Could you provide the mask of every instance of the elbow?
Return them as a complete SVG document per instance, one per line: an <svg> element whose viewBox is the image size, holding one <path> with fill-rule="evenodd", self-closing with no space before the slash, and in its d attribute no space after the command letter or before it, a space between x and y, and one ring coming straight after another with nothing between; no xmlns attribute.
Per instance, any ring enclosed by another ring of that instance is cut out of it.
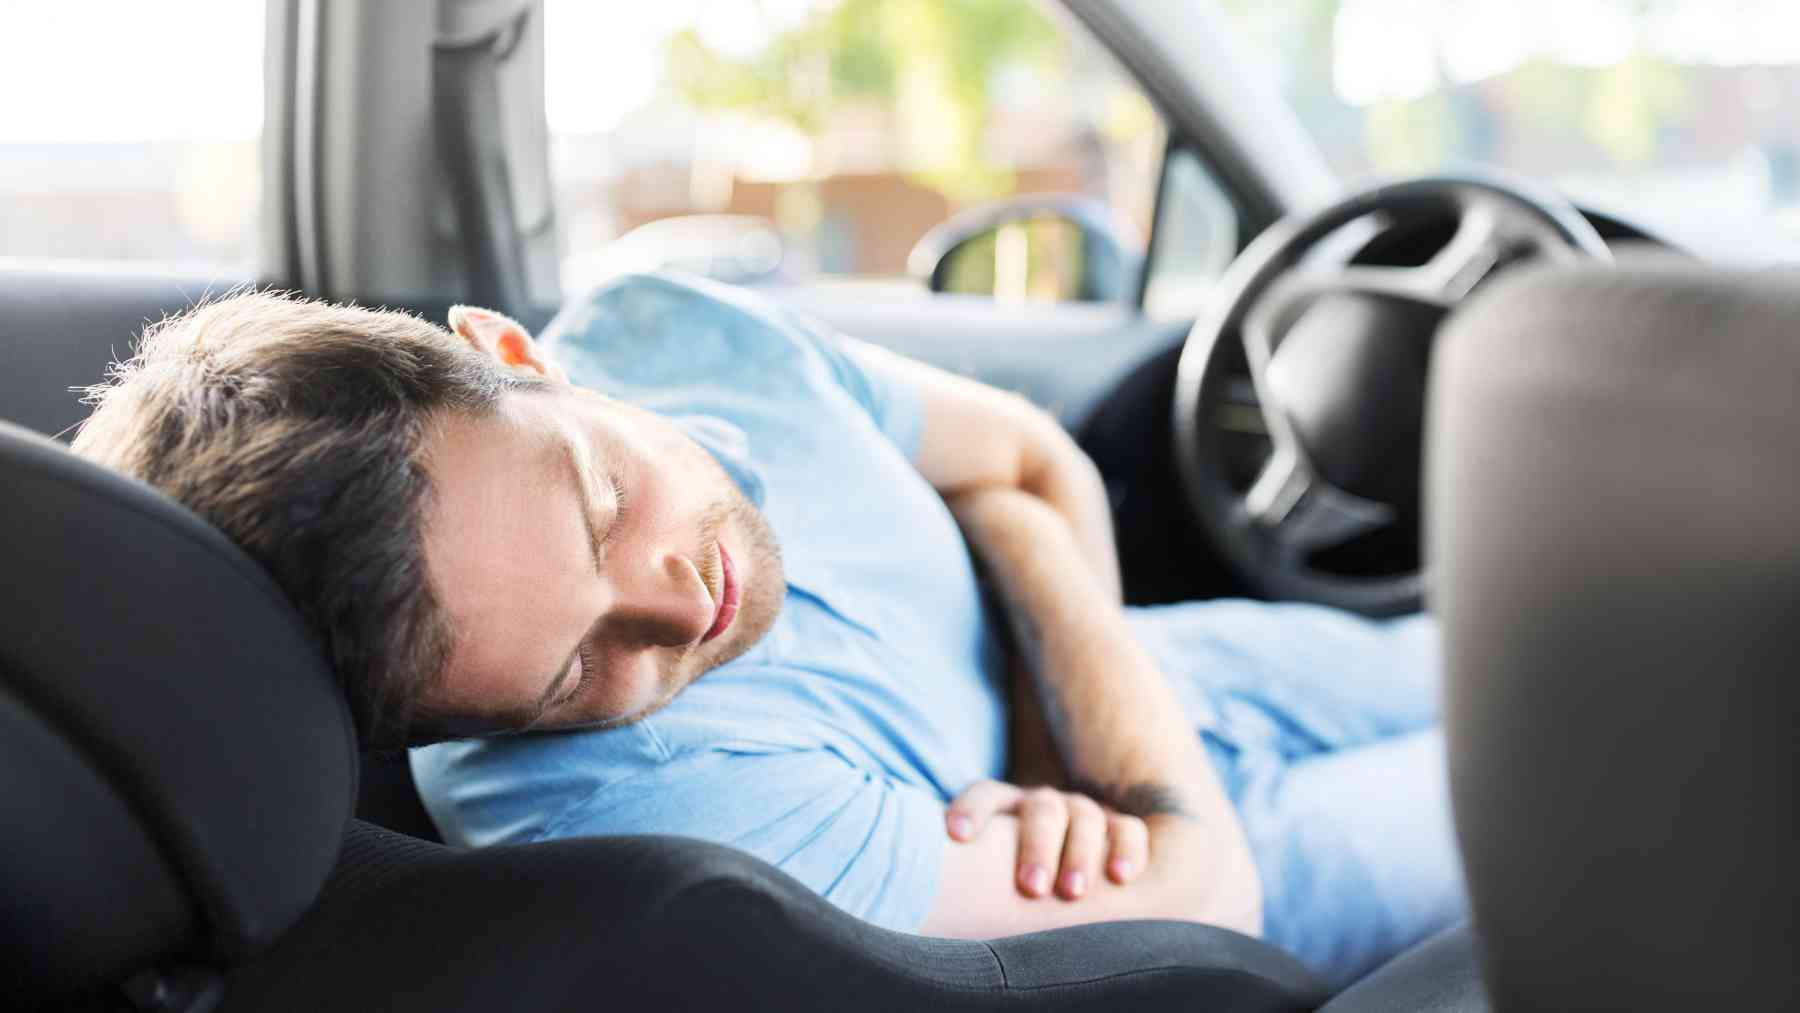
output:
<svg viewBox="0 0 1800 1013"><path fill-rule="evenodd" d="M1225 928L1260 939L1263 929L1263 896L1259 877L1252 875L1248 877L1197 877L1166 893L1160 910L1155 916Z"/></svg>
<svg viewBox="0 0 1800 1013"><path fill-rule="evenodd" d="M1264 921L1263 895L1259 878L1253 876L1249 882L1240 881L1216 892L1206 901L1206 914L1201 920L1207 923L1231 929L1257 939L1262 936Z"/></svg>
<svg viewBox="0 0 1800 1013"><path fill-rule="evenodd" d="M1083 456L1073 437L1052 413L1021 396L1014 395L1012 402L1013 409L1011 425L1023 455L1023 465L1027 472L1036 471L1063 464L1071 456Z"/></svg>
<svg viewBox="0 0 1800 1013"><path fill-rule="evenodd" d="M1260 939L1263 930L1264 896L1262 879L1246 842L1240 836L1235 847L1226 848L1230 858L1215 865L1219 871L1211 878L1210 889L1203 901L1207 921Z"/></svg>
<svg viewBox="0 0 1800 1013"><path fill-rule="evenodd" d="M1104 479L1094 462L1067 431L1050 415L1034 409L1036 419L1035 436L1030 441L1021 467L1020 488L1048 499L1074 498L1104 505L1108 498Z"/></svg>
<svg viewBox="0 0 1800 1013"><path fill-rule="evenodd" d="M1263 900L1259 883L1240 882L1227 884L1221 883L1207 884L1175 892L1155 917L1192 922L1227 929L1255 938L1261 938L1263 930Z"/></svg>
<svg viewBox="0 0 1800 1013"><path fill-rule="evenodd" d="M1264 924L1264 893L1261 877L1243 835L1231 833L1226 841L1183 841L1184 859L1166 865L1168 882L1157 892L1164 902L1158 916L1224 927L1260 939ZM1166 861L1165 855L1153 857L1153 865Z"/></svg>

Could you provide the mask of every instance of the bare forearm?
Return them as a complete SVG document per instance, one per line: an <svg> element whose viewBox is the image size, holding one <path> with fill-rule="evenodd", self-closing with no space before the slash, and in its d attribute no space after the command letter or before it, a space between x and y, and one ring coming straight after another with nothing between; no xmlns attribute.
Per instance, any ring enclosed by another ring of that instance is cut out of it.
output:
<svg viewBox="0 0 1800 1013"><path fill-rule="evenodd" d="M1011 697L1007 781L1022 786L1044 785L1061 788L1068 787L1069 780L1037 699L1038 691L1033 677L1023 658L1015 655L1011 660L1009 675Z"/></svg>
<svg viewBox="0 0 1800 1013"><path fill-rule="evenodd" d="M1255 932L1260 922L1260 890L1239 821L1170 685L1127 628L1120 607L1092 577L1074 533L1057 512L1035 496L1015 490L989 490L952 500L952 508L1005 595L1023 660L1033 674L1047 725L1073 784L1109 805L1145 818L1158 861L1180 865L1201 894L1206 919Z"/></svg>
<svg viewBox="0 0 1800 1013"><path fill-rule="evenodd" d="M1074 535L1081 554L1103 591L1115 604L1122 600L1122 585L1108 494L1102 478L1092 462L1066 434L1057 429L1047 434L1027 461L1019 488L1045 501L1066 521Z"/></svg>
<svg viewBox="0 0 1800 1013"><path fill-rule="evenodd" d="M1215 783L1206 758L1169 685L1126 628L1119 611L1090 580L1084 580L1072 540L1051 516L1047 522L1029 505L1011 501L988 516L987 524L1005 524L1010 530L978 537L1003 591L1025 663L1034 674L1044 718L1074 780L1124 789L1149 784L1167 799L1159 808L1189 813L1205 809Z"/></svg>

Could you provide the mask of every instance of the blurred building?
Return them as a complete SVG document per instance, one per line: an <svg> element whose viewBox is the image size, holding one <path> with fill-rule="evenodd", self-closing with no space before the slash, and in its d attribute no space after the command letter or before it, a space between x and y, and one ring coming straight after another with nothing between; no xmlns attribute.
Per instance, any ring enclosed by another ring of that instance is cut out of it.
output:
<svg viewBox="0 0 1800 1013"><path fill-rule="evenodd" d="M904 273L907 254L919 237L965 204L897 164L890 130L877 110L849 106L815 137L749 130L724 118L706 117L667 103L650 114L632 115L607 134L562 135L557 138L559 216L568 252L576 258L651 220L694 214L752 215L770 221L809 269L833 274L896 275ZM1071 132L1067 114L1041 110L996 110L987 130L989 147L1005 170L1004 193L1084 192L1120 206L1146 236L1154 197L1154 151L1138 173L1109 172L1098 139ZM770 158L770 148L790 148Z"/></svg>

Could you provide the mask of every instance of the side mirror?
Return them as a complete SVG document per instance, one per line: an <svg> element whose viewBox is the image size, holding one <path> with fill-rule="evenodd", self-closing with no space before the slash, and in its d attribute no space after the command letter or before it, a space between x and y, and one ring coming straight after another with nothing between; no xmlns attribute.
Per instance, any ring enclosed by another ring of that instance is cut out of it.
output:
<svg viewBox="0 0 1800 1013"><path fill-rule="evenodd" d="M928 231L908 254L908 272L935 292L983 295L1014 302L1113 301L1131 298L1138 284L1143 259L1124 238L1126 231L1103 203L1086 196L1067 194L1038 194L981 205L958 214Z"/></svg>

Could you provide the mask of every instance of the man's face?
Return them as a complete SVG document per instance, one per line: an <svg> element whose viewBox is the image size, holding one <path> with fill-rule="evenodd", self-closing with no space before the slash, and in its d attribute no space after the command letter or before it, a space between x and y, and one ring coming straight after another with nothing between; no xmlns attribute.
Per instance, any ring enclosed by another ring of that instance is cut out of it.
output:
<svg viewBox="0 0 1800 1013"><path fill-rule="evenodd" d="M449 666L422 702L434 728L456 735L624 724L652 713L704 672L743 653L771 628L786 589L778 548L764 519L709 454L664 418L560 381L545 390L507 393L491 417L449 417L428 442L426 460L437 490L424 530L429 576L457 631Z"/></svg>

